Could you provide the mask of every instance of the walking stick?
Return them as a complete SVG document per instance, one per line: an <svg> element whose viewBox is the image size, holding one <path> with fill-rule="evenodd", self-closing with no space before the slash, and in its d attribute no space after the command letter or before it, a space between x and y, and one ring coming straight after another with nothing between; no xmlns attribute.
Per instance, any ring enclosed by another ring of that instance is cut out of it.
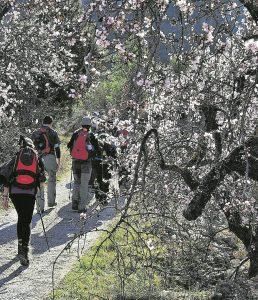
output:
<svg viewBox="0 0 258 300"><path fill-rule="evenodd" d="M42 225L45 238L49 253L50 251L50 247L48 242L48 238L47 237L45 228L43 220L41 211L39 211L41 221Z"/></svg>
<svg viewBox="0 0 258 300"><path fill-rule="evenodd" d="M70 183L69 196L69 203L71 200L71 193L72 179L72 175L73 175L72 171L72 167L71 166L71 170Z"/></svg>
<svg viewBox="0 0 258 300"><path fill-rule="evenodd" d="M48 240L46 233L45 226L43 220L42 214L39 203L38 202L38 197L36 197L37 205L41 221L43 229L44 235L46 242L48 250L49 252L50 250L50 248ZM40 188L39 190L40 196L41 200L42 200Z"/></svg>

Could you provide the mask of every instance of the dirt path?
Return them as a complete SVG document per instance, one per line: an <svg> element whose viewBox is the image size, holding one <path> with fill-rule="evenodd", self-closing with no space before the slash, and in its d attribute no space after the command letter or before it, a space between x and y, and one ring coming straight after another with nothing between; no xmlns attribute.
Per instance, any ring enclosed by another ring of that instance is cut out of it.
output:
<svg viewBox="0 0 258 300"><path fill-rule="evenodd" d="M75 233L79 233L83 223L79 218L79 214L71 210L71 205L68 200L69 194L69 185L65 183L59 183L57 187L57 207L53 209L49 209L44 213L43 218L46 229L50 247L50 251L48 251L46 241L44 237L40 217L35 212L33 216L30 255L30 265L28 268L21 266L16 257L17 251L16 226L17 217L14 208L0 216L0 299L9 300L41 300L52 291L52 279L51 277L53 262L64 247L73 237ZM99 234L94 229L105 227L115 214L115 210L112 204L104 208L99 214L95 213L91 218L86 221L85 227L87 230L87 238L80 241L80 251L86 251ZM78 254L78 244L77 242L72 245L70 251L65 251L56 264L55 279L55 285L61 280L68 271L73 263L77 260Z"/></svg>

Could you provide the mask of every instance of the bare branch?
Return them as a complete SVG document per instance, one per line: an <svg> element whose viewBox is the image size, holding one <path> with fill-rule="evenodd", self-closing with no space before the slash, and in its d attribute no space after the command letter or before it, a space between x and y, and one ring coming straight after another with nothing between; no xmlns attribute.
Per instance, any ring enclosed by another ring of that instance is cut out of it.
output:
<svg viewBox="0 0 258 300"><path fill-rule="evenodd" d="M257 24L258 20L258 4L257 0L240 0L240 1L243 5L248 11L253 19Z"/></svg>

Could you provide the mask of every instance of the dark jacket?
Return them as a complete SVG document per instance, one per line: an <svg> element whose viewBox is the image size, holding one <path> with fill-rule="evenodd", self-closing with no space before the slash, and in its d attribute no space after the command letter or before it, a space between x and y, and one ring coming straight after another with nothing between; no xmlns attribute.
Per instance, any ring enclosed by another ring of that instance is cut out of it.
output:
<svg viewBox="0 0 258 300"><path fill-rule="evenodd" d="M92 144L93 148L93 153L90 154L90 158L94 158L94 157L102 155L100 150L98 141L95 136L92 132L89 132L89 142ZM72 135L70 140L67 145L67 146L71 154L73 147L74 143L77 138L79 134L82 129L77 129ZM86 148L86 145L85 146Z"/></svg>
<svg viewBox="0 0 258 300"><path fill-rule="evenodd" d="M61 142L57 132L53 129L48 126L42 125L41 128L38 129L33 132L31 138L33 140L35 147L39 153L40 154L41 154L39 149L37 149L37 141L39 140L40 136L40 129L42 128L46 130L46 136L47 136L50 147L50 154L55 154L57 158L60 158L61 154L60 147Z"/></svg>

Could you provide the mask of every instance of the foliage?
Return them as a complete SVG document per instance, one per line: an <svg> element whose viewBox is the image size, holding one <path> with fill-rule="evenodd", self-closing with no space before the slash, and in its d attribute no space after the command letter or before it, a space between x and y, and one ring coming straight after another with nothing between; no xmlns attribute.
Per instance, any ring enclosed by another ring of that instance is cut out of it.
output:
<svg viewBox="0 0 258 300"><path fill-rule="evenodd" d="M249 276L254 277L258 272L258 240L257 213L253 186L258 179L257 146L258 139L255 135L257 120L257 37L258 5L253 1L212 1L169 0L90 1L85 4L85 10L75 1L48 1L49 5L42 5L36 0L32 0L25 4L19 4L3 9L0 46L1 66L0 98L3 118L27 130L31 123L31 108L51 101L65 103L80 101L91 86L88 99L93 101L95 95L103 101L107 108L121 99L127 101L116 108L116 115L129 122L130 142L125 154L119 152L119 162L127 172L126 181L131 183L130 191L126 196L126 203L118 221L109 235L118 253L122 253L127 263L127 249L114 239L117 228L137 235L136 254L132 259L133 267L138 267L138 255L143 256L149 262L156 258L159 266L169 282L177 273L180 283L187 289L197 284L204 288L224 276L232 258L230 253L224 257L222 239L216 240L217 232L227 227L242 241L250 261ZM175 232L176 238L180 243L179 262L169 261L175 245L174 234L168 234L166 230ZM155 246L150 252L148 247L142 248L147 234L151 234ZM142 271L150 277L154 274L156 265L142 265ZM118 70L109 76L109 70L115 65L125 65L123 78ZM216 249L216 259L208 254L211 241ZM119 264L118 271L128 271L128 265ZM162 249L164 260L156 253L156 249ZM126 280L130 280L131 273L122 273ZM131 216L132 212L138 215L136 219ZM241 269L246 275L246 268Z"/></svg>
<svg viewBox="0 0 258 300"><path fill-rule="evenodd" d="M127 74L121 70L115 71L117 70L110 70L111 74L106 78L99 82L97 86L91 87L84 97L85 99L84 104L88 109L93 110L103 110L107 111L108 109L117 107L120 103L125 101L124 96L126 89L127 80L126 76Z"/></svg>
<svg viewBox="0 0 258 300"><path fill-rule="evenodd" d="M129 228L120 228L111 239L100 245L107 235L102 235L101 240L92 247L91 249L80 261L66 277L56 291L55 299L69 299L73 296L73 299L103 299L133 299L175 299L186 299L195 295L196 299L203 299L204 295L208 295L210 291L195 292L193 287L190 292L187 292L175 282L173 286L169 285L173 291L169 292L166 280L162 275L158 267L152 269L150 265L150 249L151 245L149 236L139 237L133 229L131 232ZM161 260L165 249L160 248L155 250L157 258L152 260L155 265Z"/></svg>

